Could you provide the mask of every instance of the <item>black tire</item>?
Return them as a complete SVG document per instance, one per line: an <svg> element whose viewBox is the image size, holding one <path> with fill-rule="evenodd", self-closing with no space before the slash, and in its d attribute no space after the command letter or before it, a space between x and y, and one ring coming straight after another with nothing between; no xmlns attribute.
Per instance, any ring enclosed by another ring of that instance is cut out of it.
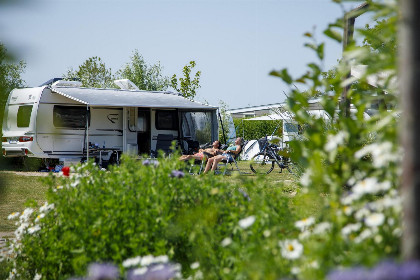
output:
<svg viewBox="0 0 420 280"><path fill-rule="evenodd" d="M252 159L251 164L250 162L250 167L253 172L257 174L269 174L274 168L274 164L275 162L273 158L266 154L262 153L257 153Z"/></svg>

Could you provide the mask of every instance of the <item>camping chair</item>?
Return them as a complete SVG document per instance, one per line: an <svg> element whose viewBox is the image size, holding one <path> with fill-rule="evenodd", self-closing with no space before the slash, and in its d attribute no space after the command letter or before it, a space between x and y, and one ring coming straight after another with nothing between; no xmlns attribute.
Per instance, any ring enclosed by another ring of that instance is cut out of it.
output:
<svg viewBox="0 0 420 280"><path fill-rule="evenodd" d="M156 150L151 152L154 157L157 157L158 155L158 151L161 150L163 151L165 155L169 155L172 151L171 149L173 139L174 141L174 136L171 134L158 134L156 139L157 141L156 146Z"/></svg>
<svg viewBox="0 0 420 280"><path fill-rule="evenodd" d="M248 174L245 172L241 172L238 165L237 161L239 158L239 157L243 150L244 145L241 145L241 152L237 154L232 154L232 159L230 160L222 160L219 164L218 168L220 171L223 167L223 171L222 174L225 175L229 172L236 171L237 171L241 174ZM228 165L229 163L230 167L229 169Z"/></svg>
<svg viewBox="0 0 420 280"><path fill-rule="evenodd" d="M194 175L198 174L197 175L201 174L205 167L208 159L209 158L214 156L206 152L202 152L204 156L202 160L195 159L191 164L189 168L189 174ZM198 168L199 169L196 173L195 170Z"/></svg>

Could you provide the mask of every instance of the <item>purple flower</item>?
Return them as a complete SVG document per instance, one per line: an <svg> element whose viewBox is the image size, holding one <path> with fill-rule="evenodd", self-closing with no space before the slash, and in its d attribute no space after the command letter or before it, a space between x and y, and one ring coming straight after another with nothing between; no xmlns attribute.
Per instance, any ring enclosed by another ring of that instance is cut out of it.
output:
<svg viewBox="0 0 420 280"><path fill-rule="evenodd" d="M327 279L330 280L365 280L369 279L369 272L365 268L359 267L343 270L335 270L331 272L327 275Z"/></svg>
<svg viewBox="0 0 420 280"><path fill-rule="evenodd" d="M420 261L410 261L406 262L401 265L400 266L398 277L395 279L404 280L411 280L420 279Z"/></svg>
<svg viewBox="0 0 420 280"><path fill-rule="evenodd" d="M388 260L389 261L384 261L380 263L371 270L369 279L374 280L390 280L399 279L398 275L399 269L398 265L393 262Z"/></svg>
<svg viewBox="0 0 420 280"><path fill-rule="evenodd" d="M251 199L247 193L241 188L238 189L238 190L243 196L243 197L249 201L251 201Z"/></svg>
<svg viewBox="0 0 420 280"><path fill-rule="evenodd" d="M108 263L94 263L89 265L88 270L88 279L93 280L115 280L119 278L119 268L116 266L112 264Z"/></svg>
<svg viewBox="0 0 420 280"><path fill-rule="evenodd" d="M153 165L155 167L159 165L159 162L156 160L145 159L142 163L145 167L146 166Z"/></svg>
<svg viewBox="0 0 420 280"><path fill-rule="evenodd" d="M170 177L177 178L181 178L185 176L184 172L183 172L179 170L173 170L170 175Z"/></svg>
<svg viewBox="0 0 420 280"><path fill-rule="evenodd" d="M387 260L380 263L376 266L370 270L362 268L355 268L344 270L335 270L328 274L328 280L344 280L351 279L358 280L356 279L373 280L415 280L420 279L420 261L410 261L403 263L399 265L391 261Z"/></svg>

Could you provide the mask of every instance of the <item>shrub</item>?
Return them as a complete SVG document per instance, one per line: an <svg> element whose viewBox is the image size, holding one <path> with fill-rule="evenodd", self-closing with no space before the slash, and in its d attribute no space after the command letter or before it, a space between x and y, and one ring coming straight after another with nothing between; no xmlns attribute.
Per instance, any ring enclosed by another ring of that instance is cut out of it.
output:
<svg viewBox="0 0 420 280"><path fill-rule="evenodd" d="M17 243L13 245L16 255L13 261L19 279L33 279L35 274L40 274L45 279L65 279L71 276L84 274L90 262L109 262L119 265L123 276L126 270L121 263L130 258L150 255L157 256L166 255L171 261L181 264L183 276L192 275L190 265L198 262L205 279L272 279L289 273L288 260L281 256L278 240L295 232L292 226L293 218L287 206L288 200L282 195L281 188L267 188L264 180L258 180L256 185L244 178L240 188L227 183L219 176L192 176L181 171L182 165L177 160L139 161L126 157L121 165L105 172L91 163L75 167L75 175L70 178L49 177L47 183L51 186L48 196L48 203L36 210L26 210L20 217L20 226L16 233Z"/></svg>
<svg viewBox="0 0 420 280"><path fill-rule="evenodd" d="M342 267L362 266L371 267L385 258L400 259L402 201L399 190L403 150L399 147L397 130L400 124L400 113L397 108L397 94L395 86L396 70L395 48L389 45L396 40L395 27L398 11L396 2L370 1L369 9L374 19L385 18L389 25L381 25L381 37L375 32L376 28L360 31L371 45L364 46L351 45L345 50L343 58L332 72L325 74L323 67L324 57L324 43L318 43L311 33L304 34L312 41L306 45L314 50L320 63L310 63L308 72L297 78L292 78L285 69L270 73L280 78L291 87L287 105L298 123L306 124L301 140L289 143L293 151L292 158L306 169L300 180L302 191L314 194L321 194L324 201L323 205L313 217L305 217L295 224L302 230L299 239L304 247L304 255L293 264L296 275L302 279L314 278L323 279L330 270ZM330 118L326 126L325 121L311 116L308 112L310 96L317 97L322 108ZM367 71L356 81L350 74L350 66L367 65ZM340 105L343 90L347 87L348 101L352 106L348 116ZM334 29L341 26L339 19L336 24L330 24L324 34L332 37L337 33ZM307 92L299 92L293 84L301 83L308 87ZM366 110L376 106L377 111L369 117L366 116ZM377 85L370 85L372 76L377 78ZM325 232L321 235L317 233L320 228ZM385 48L377 49L378 45Z"/></svg>
<svg viewBox="0 0 420 280"><path fill-rule="evenodd" d="M255 139L259 139L265 137L266 135L270 136L279 124L279 126L274 135L281 137L282 135L282 127L280 121L267 120L257 121L246 121L246 119L233 119L236 130L236 134L239 136L244 136L247 140Z"/></svg>

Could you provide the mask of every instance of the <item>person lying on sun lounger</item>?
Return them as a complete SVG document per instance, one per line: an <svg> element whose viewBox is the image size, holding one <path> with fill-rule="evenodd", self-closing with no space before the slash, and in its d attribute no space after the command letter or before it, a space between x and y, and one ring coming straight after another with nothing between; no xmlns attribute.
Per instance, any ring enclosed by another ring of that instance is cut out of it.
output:
<svg viewBox="0 0 420 280"><path fill-rule="evenodd" d="M221 150L222 154L213 157L208 159L204 172L204 174L208 173L210 170L214 171L217 169L217 165L222 161L224 160L228 162L234 161L233 160L234 156L238 155L242 150L243 140L240 136L235 141L234 145L233 145L229 147L225 151Z"/></svg>
<svg viewBox="0 0 420 280"><path fill-rule="evenodd" d="M212 148L203 149L199 149L199 152L192 155L183 155L178 159L180 160L184 160L184 161L192 159L203 160L205 153L212 155L210 156L215 156L218 152L221 144L219 140L217 140L212 143Z"/></svg>

